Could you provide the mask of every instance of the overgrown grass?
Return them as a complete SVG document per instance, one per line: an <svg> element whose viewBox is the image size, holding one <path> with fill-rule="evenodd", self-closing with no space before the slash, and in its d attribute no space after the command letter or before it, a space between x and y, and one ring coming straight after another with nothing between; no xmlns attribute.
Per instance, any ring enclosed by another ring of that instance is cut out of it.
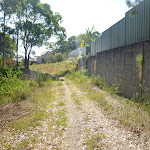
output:
<svg viewBox="0 0 150 150"><path fill-rule="evenodd" d="M51 91L49 87L52 84L50 80L45 86L36 88L34 92L32 93L31 97L27 97L26 101L24 102L22 101L18 102L18 105L16 107L19 107L18 110L15 110L14 114L18 112L15 111L20 111L22 113L17 117L16 115L15 118L9 121L6 120L6 121L3 120L3 126L0 128L3 128L3 130L0 130L1 134L0 139L0 145L6 148L7 149L17 149L28 148L26 147L33 139L33 143L31 144L34 144L34 142L36 134L34 136L34 129L39 126L42 126L42 122L41 121L46 119L51 116L51 112L48 112L47 109L52 104L54 96L55 91ZM15 143L16 137L14 136L19 135L27 138L23 138L22 141L17 141L19 142ZM9 119L14 116L13 114L9 114ZM21 107L18 106L23 106ZM26 133L25 135L23 134ZM4 134L3 132L4 130Z"/></svg>
<svg viewBox="0 0 150 150"><path fill-rule="evenodd" d="M104 78L103 78L99 76L93 75L91 76L92 82L93 84L99 87L99 88L104 90L112 94L115 94L119 92L119 88L121 84L116 81L116 82L111 85L113 86L108 86Z"/></svg>
<svg viewBox="0 0 150 150"><path fill-rule="evenodd" d="M30 65L30 69L35 71L39 71L43 73L58 74L56 75L64 74L64 73L68 71L66 70L74 70L76 66L77 62L77 60L73 58L72 58L65 60L65 61L53 63L45 64L38 64Z"/></svg>
<svg viewBox="0 0 150 150"><path fill-rule="evenodd" d="M43 86L44 82L48 80L49 79L50 80L48 75L40 72L38 70L37 74L36 81L39 86Z"/></svg>

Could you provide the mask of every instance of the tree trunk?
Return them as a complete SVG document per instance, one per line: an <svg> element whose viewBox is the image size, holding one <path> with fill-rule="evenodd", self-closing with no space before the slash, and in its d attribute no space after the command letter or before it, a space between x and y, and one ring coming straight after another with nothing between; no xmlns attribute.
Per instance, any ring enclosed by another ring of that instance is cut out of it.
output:
<svg viewBox="0 0 150 150"><path fill-rule="evenodd" d="M19 32L17 28L17 50L16 48L17 52L17 68L18 66L18 36Z"/></svg>
<svg viewBox="0 0 150 150"><path fill-rule="evenodd" d="M25 53L25 61L24 64L26 70L27 68L27 49L24 45Z"/></svg>
<svg viewBox="0 0 150 150"><path fill-rule="evenodd" d="M1 32L0 35L0 54L2 52L1 49L2 42L1 37Z"/></svg>
<svg viewBox="0 0 150 150"><path fill-rule="evenodd" d="M4 67L5 57L5 17L6 15L4 11L4 19L3 17L4 21L4 25L3 36L3 65Z"/></svg>
<svg viewBox="0 0 150 150"><path fill-rule="evenodd" d="M28 54L27 65L27 69L29 69L29 64L30 56Z"/></svg>
<svg viewBox="0 0 150 150"><path fill-rule="evenodd" d="M24 63L25 69L27 69L27 56L25 54L25 63L24 61L25 65Z"/></svg>

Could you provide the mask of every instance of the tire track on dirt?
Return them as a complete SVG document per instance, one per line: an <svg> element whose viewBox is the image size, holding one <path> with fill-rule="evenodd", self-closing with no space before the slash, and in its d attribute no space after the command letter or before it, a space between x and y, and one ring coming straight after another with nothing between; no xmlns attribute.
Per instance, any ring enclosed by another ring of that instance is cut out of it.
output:
<svg viewBox="0 0 150 150"><path fill-rule="evenodd" d="M85 93L81 92L78 88L69 81L66 80L68 79L64 79L63 84L65 90L66 106L68 114L67 116L69 119L68 127L66 131L64 133L64 137L67 139L63 141L63 142L65 146L69 150L95 149L117 150L147 150L150 148L145 145L141 138L133 134L133 133L122 127L119 127L118 122L107 118L100 110L96 105L96 103L92 101L87 98ZM74 104L73 98L76 98L81 102L80 109L77 108L75 102Z"/></svg>

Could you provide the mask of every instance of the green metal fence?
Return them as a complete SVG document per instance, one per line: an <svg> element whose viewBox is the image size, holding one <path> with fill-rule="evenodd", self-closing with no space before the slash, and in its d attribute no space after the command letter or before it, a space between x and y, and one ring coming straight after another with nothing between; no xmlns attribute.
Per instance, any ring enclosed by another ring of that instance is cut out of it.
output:
<svg viewBox="0 0 150 150"><path fill-rule="evenodd" d="M150 39L150 0L145 0L142 2L134 8L127 12L126 11L125 17L115 24L102 33L101 37L98 37L91 45L91 56L95 56L98 52L100 52L123 46L146 40Z"/></svg>

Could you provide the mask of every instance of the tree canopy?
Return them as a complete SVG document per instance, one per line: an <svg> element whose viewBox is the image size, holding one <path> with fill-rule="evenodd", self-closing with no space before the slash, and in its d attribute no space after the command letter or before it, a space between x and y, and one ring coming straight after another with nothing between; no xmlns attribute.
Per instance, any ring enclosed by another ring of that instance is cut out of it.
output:
<svg viewBox="0 0 150 150"><path fill-rule="evenodd" d="M139 4L139 3L143 1L144 0L126 0L126 3L128 7L134 7Z"/></svg>
<svg viewBox="0 0 150 150"><path fill-rule="evenodd" d="M65 37L65 28L61 27L60 24L62 22L62 18L60 14L55 12L55 15L51 9L50 5L41 3L40 0L2 0L1 4L0 2L0 7L4 15L3 19L4 21L5 22L5 18L7 14L8 15L10 19L12 14L12 18L16 18L13 21L14 26L15 26L13 30L16 31L17 35L23 46L25 51L25 67L28 68L30 55L32 51L33 47L37 46L39 47L46 43L50 38L52 36L56 36L62 39ZM3 27L3 31L5 34L6 28L5 23L0 27ZM6 8L7 6L8 10L6 12ZM5 40L3 40L4 42L5 44ZM10 3L7 2L10 1Z"/></svg>
<svg viewBox="0 0 150 150"><path fill-rule="evenodd" d="M96 32L93 26L91 30L88 28L84 34L81 34L76 37L77 36L72 36L70 37L66 40L61 39L54 43L50 43L48 47L48 49L49 49L52 51L50 52L54 54L59 53L65 53L67 54L76 49L80 47L90 46L92 42L94 42L96 38L100 36L101 35L97 30Z"/></svg>
<svg viewBox="0 0 150 150"><path fill-rule="evenodd" d="M49 49L52 51L50 52L54 54L59 53L68 53L77 48L77 42L76 41L77 37L76 36L72 36L70 37L66 40L67 39L60 39L56 42L49 43L48 48Z"/></svg>
<svg viewBox="0 0 150 150"><path fill-rule="evenodd" d="M7 33L5 36L5 51L6 57L11 57L15 56L16 48L16 44L15 40L11 38ZM0 49L2 49L3 45L3 38L1 38L0 43ZM4 36L3 35L3 33L0 33L0 37Z"/></svg>

